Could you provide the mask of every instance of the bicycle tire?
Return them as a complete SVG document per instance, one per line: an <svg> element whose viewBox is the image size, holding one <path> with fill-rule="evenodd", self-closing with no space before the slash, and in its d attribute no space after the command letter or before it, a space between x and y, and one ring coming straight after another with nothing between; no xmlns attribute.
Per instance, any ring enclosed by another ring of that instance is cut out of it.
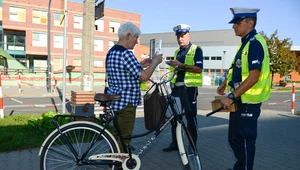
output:
<svg viewBox="0 0 300 170"><path fill-rule="evenodd" d="M176 129L176 133L177 143L181 160L182 160L183 166L188 170L202 170L202 168L199 154L197 150L197 149L193 143L193 141L189 132L181 123L177 123Z"/></svg>
<svg viewBox="0 0 300 170"><path fill-rule="evenodd" d="M77 163L74 155L57 129L56 129L47 138L42 146L41 152L40 167L41 170L49 170L53 169L57 170L76 169L108 169L109 165L85 165ZM61 129L62 134L67 137L76 151L79 158L86 151L89 146L91 146L91 141L95 140L95 136L100 133L103 127L91 122L81 121L75 121L62 126ZM116 141L109 131L105 130L102 134L100 139L96 140L96 142L84 159L86 162L91 155L107 153L119 153L120 151L118 145ZM115 165L110 168L115 169Z"/></svg>

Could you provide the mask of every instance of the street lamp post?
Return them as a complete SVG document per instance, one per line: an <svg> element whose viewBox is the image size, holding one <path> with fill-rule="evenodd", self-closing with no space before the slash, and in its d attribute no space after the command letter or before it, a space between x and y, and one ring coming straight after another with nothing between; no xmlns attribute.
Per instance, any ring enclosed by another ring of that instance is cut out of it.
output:
<svg viewBox="0 0 300 170"><path fill-rule="evenodd" d="M51 22L51 10L50 12L51 4L51 0L49 0L48 6L48 10L47 27L48 31L47 36L47 46L48 50L47 65L47 72L46 74L47 78L46 76L47 84L47 91L50 92L51 92L51 43L50 39L51 37L50 33L51 34L50 30Z"/></svg>

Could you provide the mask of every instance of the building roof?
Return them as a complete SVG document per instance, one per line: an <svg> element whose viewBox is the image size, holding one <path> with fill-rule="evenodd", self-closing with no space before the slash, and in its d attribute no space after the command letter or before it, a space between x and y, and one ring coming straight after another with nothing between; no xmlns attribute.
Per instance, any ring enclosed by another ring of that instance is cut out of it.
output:
<svg viewBox="0 0 300 170"><path fill-rule="evenodd" d="M20 63L13 57L4 50L1 47L0 50L0 57L5 57L7 62L7 66L5 66L9 69L26 69L25 66Z"/></svg>

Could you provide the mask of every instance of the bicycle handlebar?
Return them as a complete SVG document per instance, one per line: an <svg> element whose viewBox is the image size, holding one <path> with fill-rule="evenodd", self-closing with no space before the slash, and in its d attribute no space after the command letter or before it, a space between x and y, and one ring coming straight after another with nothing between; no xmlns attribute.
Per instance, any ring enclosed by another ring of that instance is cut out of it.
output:
<svg viewBox="0 0 300 170"><path fill-rule="evenodd" d="M161 77L159 82L155 82L154 80L149 79L153 84L162 85L162 84L166 84L171 81L174 77L176 72L179 71L184 70L186 69L180 68L177 66L171 71L169 71L163 75ZM172 74L169 79L165 80L161 80L170 74L171 72Z"/></svg>

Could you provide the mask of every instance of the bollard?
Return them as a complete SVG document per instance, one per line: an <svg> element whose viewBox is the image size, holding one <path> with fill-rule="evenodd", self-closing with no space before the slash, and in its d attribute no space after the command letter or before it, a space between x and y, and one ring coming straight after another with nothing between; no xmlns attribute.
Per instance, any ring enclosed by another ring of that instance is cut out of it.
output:
<svg viewBox="0 0 300 170"><path fill-rule="evenodd" d="M3 98L2 91L2 81L1 83L2 79L2 77L0 74L0 118L4 119L2 118L4 118L3 103L3 99L2 96Z"/></svg>
<svg viewBox="0 0 300 170"><path fill-rule="evenodd" d="M295 81L292 86L292 101L291 106L293 116L294 114L295 100Z"/></svg>
<svg viewBox="0 0 300 170"><path fill-rule="evenodd" d="M21 93L21 84L20 71L18 74L18 83L19 93Z"/></svg>

